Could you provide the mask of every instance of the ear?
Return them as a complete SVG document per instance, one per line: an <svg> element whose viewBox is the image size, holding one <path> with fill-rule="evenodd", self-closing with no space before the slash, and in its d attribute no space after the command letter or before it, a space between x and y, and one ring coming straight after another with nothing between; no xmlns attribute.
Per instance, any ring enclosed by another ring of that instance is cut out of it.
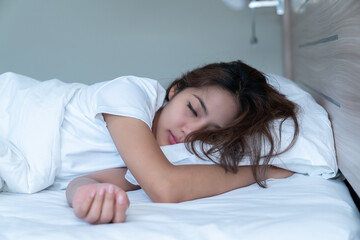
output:
<svg viewBox="0 0 360 240"><path fill-rule="evenodd" d="M175 95L177 91L177 89L175 85L171 87L169 92L168 95L169 100L171 100Z"/></svg>

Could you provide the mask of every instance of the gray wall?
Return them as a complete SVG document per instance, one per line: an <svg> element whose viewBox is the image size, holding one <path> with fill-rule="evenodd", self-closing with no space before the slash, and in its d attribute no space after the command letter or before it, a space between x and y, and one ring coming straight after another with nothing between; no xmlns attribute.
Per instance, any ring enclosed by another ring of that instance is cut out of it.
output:
<svg viewBox="0 0 360 240"><path fill-rule="evenodd" d="M0 0L0 72L13 71L41 80L57 78L67 82L78 82L91 83L111 79L123 75L133 75L149 77L159 80L164 86L183 72L207 63L240 59L266 72L282 74L282 47L281 17L277 16L273 8L261 9L257 11L257 33L259 41L258 46L252 47L249 42L251 35L251 19L250 10L234 11L230 9L220 0L51 0Z"/></svg>

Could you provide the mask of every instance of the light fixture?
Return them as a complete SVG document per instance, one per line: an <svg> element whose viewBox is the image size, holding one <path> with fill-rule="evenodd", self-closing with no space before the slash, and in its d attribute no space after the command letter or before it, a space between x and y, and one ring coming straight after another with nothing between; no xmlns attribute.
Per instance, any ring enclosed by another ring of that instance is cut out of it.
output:
<svg viewBox="0 0 360 240"><path fill-rule="evenodd" d="M284 13L284 0L253 0L249 3L248 7L252 9L266 7L276 7L276 11L278 15L283 15Z"/></svg>

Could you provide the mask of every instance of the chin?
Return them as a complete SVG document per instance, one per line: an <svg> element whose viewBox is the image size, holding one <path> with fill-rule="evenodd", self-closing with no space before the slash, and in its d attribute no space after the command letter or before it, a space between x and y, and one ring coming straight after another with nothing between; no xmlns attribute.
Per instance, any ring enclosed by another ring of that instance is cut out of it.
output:
<svg viewBox="0 0 360 240"><path fill-rule="evenodd" d="M159 146L165 146L170 145L172 144L166 141L160 141L162 142L158 142Z"/></svg>

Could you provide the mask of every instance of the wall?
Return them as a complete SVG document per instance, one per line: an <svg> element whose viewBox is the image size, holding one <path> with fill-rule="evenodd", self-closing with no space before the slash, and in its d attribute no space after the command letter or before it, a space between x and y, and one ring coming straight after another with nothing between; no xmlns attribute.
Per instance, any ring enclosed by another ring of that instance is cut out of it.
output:
<svg viewBox="0 0 360 240"><path fill-rule="evenodd" d="M257 32L259 43L255 48L250 45L251 29L251 17L249 8L239 11L230 10L221 0L184 0L180 1L160 0L64 0L60 1L52 0L0 0L0 72L12 71L42 80L56 78L69 82L80 82L91 83L110 79L123 75L145 76L157 79L165 86L172 79L191 69L210 62L241 59L263 71L282 74L282 60L281 17L277 16L274 8L257 10Z"/></svg>

